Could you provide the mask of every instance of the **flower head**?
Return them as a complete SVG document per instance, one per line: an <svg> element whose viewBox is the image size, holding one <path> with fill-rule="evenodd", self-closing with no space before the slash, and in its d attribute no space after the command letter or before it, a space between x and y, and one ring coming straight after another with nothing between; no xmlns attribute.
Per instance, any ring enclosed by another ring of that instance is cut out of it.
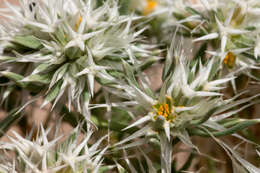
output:
<svg viewBox="0 0 260 173"><path fill-rule="evenodd" d="M73 132L62 142L60 142L61 136L57 137L50 141L48 140L47 136L51 130L49 129L45 131L41 125L41 129L34 141L30 138L27 139L14 132L15 138L10 137L11 142L1 143L0 148L2 151L7 150L16 152L15 159L13 163L5 160L8 164L4 165L0 164L0 169L16 172L41 173L48 173L53 172L60 173L64 172L68 173L77 172L82 173L88 171L94 172L98 172L101 167L102 160L102 156L105 152L106 148L100 151L98 150L99 144L103 141L106 136L97 141L97 143L91 146L89 146L88 142L92 134L91 131L87 133L82 141L79 141L80 128L75 128Z"/></svg>
<svg viewBox="0 0 260 173"><path fill-rule="evenodd" d="M157 1L155 0L146 0L146 7L144 9L143 13L144 15L148 15L149 13L153 12L155 8L157 5Z"/></svg>
<svg viewBox="0 0 260 173"><path fill-rule="evenodd" d="M7 3L8 7L8 11L12 12L14 16L2 14L8 18L8 24L0 27L2 32L0 40L5 42L0 42L0 46L3 50L2 55L15 58L11 61L5 60L0 60L9 66L5 70L11 73L3 73L7 78L11 79L10 74L19 75L19 79L15 81L25 87L29 85L36 85L45 88L45 101L43 107L48 103L53 102L53 108L58 101L66 99L70 108L72 103L75 108L86 116L88 116L87 107L90 97L94 95L95 81L103 83L112 83L116 80L111 73L115 71L120 71L120 61L123 59L129 61L134 65L140 65L144 59L154 58L150 50L154 47L142 43L140 35L145 29L137 31L131 24L139 18L135 16L128 16L120 15L116 1L106 1L100 7L95 0L88 0L84 1L78 0L65 2L62 0L54 1L49 0L45 1L33 2L34 6L27 1L20 1L20 8ZM17 69L17 62L27 67L28 71L25 72L21 69Z"/></svg>
<svg viewBox="0 0 260 173"><path fill-rule="evenodd" d="M234 78L230 78L216 79L216 75L218 75L219 68L215 68L219 62L213 59L209 60L205 65L199 64L192 66L190 60L182 53L176 53L174 57L171 51L169 51L164 69L163 84L160 93L156 94L157 93L152 94L150 90L146 86L144 80L139 86L137 83L129 81L131 86L125 86L125 90L129 95L129 99L137 101L147 111L147 115L126 128L130 128L149 121L154 122L155 127L157 121L163 119L164 129L168 138L170 138L170 134L174 136L176 130L185 128L203 119L211 114L213 115L214 110L218 109L221 104L224 104L221 91L225 86L226 83ZM126 63L124 68L130 68ZM176 129L170 132L170 128ZM174 65L174 68L168 68ZM141 89L145 87L145 91ZM199 66L198 70L195 69Z"/></svg>
<svg viewBox="0 0 260 173"><path fill-rule="evenodd" d="M256 98L260 97L260 94L244 99L237 99L242 93L237 96L229 98L223 97L223 90L234 77L220 77L221 68L219 59L210 58L203 64L201 61L191 60L186 56L183 51L178 48L173 49L175 45L172 45L168 52L165 62L162 77L163 82L160 91L154 92L149 88L149 84L145 82L145 74L138 74L138 82L133 76L134 72L128 64L124 62L124 67L127 72L128 77L127 84L121 81L121 88L126 93L123 97L129 99L139 107L143 108L138 117L132 124L123 129L122 131L135 127L136 132L115 144L115 146L122 145L133 140L135 141L125 146L133 146L146 144L147 140L153 144L153 138L159 141L161 149L161 169L166 172L171 172L171 164L170 164L172 149L172 141L180 141L199 152L199 149L191 141L190 135L195 135L213 138L233 134L240 130L243 123L243 128L247 128L250 122L255 123L259 123L258 119L252 120L240 119L235 124L231 124L227 127L223 121L232 121L231 117L247 107L258 102ZM225 61L229 66L234 59L234 55L230 53ZM134 110L133 114L138 111ZM124 108L124 105L119 106ZM239 108L236 106L243 106Z"/></svg>

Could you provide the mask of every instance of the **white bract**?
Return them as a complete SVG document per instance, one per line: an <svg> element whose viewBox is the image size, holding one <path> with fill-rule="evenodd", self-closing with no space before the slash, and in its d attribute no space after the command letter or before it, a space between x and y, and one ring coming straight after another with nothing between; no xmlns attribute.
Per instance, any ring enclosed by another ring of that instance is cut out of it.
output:
<svg viewBox="0 0 260 173"><path fill-rule="evenodd" d="M84 137L86 138L79 142L80 128L75 128L72 133L68 136L64 142L60 142L62 136L54 137L50 142L48 137L50 129L46 130L46 132L42 126L35 140L32 139L32 137L24 138L18 134L14 132L15 138L10 137L10 142L1 143L0 148L2 150L7 150L16 152L14 161L9 163L6 159L7 165L0 164L0 170L14 172L39 173L50 173L63 172L72 173L74 172L83 173L91 171L92 172L98 172L102 165L103 155L107 148L100 151L98 148L100 144L107 136L105 136L99 140L93 145L89 146L88 142L93 132L89 131Z"/></svg>

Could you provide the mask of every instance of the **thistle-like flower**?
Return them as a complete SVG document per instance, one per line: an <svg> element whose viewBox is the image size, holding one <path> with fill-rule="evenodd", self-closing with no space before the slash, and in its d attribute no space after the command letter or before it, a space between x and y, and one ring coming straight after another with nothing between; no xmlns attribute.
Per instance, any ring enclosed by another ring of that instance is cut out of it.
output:
<svg viewBox="0 0 260 173"><path fill-rule="evenodd" d="M257 46L257 42L249 38L255 38L259 34L258 27L255 23L256 21L256 15L259 15L255 12L259 9L258 3L251 1L250 2L245 0L241 1L232 1L226 2L219 0L215 8L211 8L210 4L206 1L202 1L198 4L189 4L188 9L189 7L190 15L185 18L190 20L183 20L182 24L185 25L185 22L189 22L193 23L198 22L193 27L189 27L191 31L192 35L199 35L192 41L194 42L212 40L212 44L219 42L218 47L214 47L214 52L208 52L215 55L221 59L224 65L230 69L234 67L240 67L249 69L253 68L257 68L258 62L256 61L257 57L257 49L253 51ZM192 21L192 15L197 15L197 18ZM232 61L228 61L229 57L233 57ZM255 56L256 59L251 58ZM202 30L207 32L201 32Z"/></svg>
<svg viewBox="0 0 260 173"><path fill-rule="evenodd" d="M172 140L179 140L191 147L197 150L199 149L192 143L189 135L211 136L220 136L234 133L239 130L242 124L245 124L244 128L248 127L250 123L259 123L259 120L247 120L241 119L233 126L227 128L222 122L231 116L239 112L243 109L257 102L252 100L260 96L258 94L250 98L235 101L236 97L229 99L224 99L221 91L226 87L226 84L234 77L221 78L219 74L221 69L219 65L221 61L212 58L203 65L199 62L194 64L195 61L189 60L182 51L176 52L174 57L172 54L172 47L167 57L163 73L163 84L159 93L155 95L147 86L143 80L139 85L134 78L128 81L130 85L123 87L131 99L137 101L136 104L141 106L147 114L122 130L125 130L145 124L144 126L131 135L116 144L117 146L142 136L149 136L158 135L160 139L162 167L163 172L170 172L171 154L172 150L171 145ZM246 105L239 109L232 110L233 107L246 103ZM131 69L127 64L125 64L128 74Z"/></svg>
<svg viewBox="0 0 260 173"><path fill-rule="evenodd" d="M51 129L46 130L44 130L42 126L35 140L28 138L24 138L15 132L14 131L15 138L10 137L10 142L1 143L0 148L3 151L15 151L15 156L14 161L7 162L7 158L5 154L5 161L9 164L0 164L0 169L6 170L8 172L49 173L60 173L64 172L68 173L77 172L98 172L102 165L102 157L105 152L107 148L100 150L98 149L100 144L106 136L97 141L93 146L89 146L88 142L93 132L91 131L87 133L82 141L79 142L80 128L75 128L71 134L62 142L60 142L61 136L55 137L50 141L47 137Z"/></svg>
<svg viewBox="0 0 260 173"><path fill-rule="evenodd" d="M230 70L235 71L239 68L246 69L254 69L259 68L258 53L258 49L259 21L259 2L252 0L253 1L243 0L240 1L236 0L231 1L219 0L209 0L191 1L177 0L179 1L158 0L156 3L156 8L152 8L151 17L158 19L151 23L157 27L150 26L155 30L160 30L153 32L157 33L158 41L165 41L170 43L169 34L172 34L175 30L171 28L178 28L178 33L187 36L191 37L194 43L201 42L207 44L207 46L214 49L207 53L214 55L222 61L222 66L226 67ZM224 59L229 57L225 55L233 53L235 57L228 65Z"/></svg>
<svg viewBox="0 0 260 173"><path fill-rule="evenodd" d="M218 74L219 67L216 68L219 62L212 59L204 66L198 63L192 66L191 63L186 56L182 53L173 59L172 53L169 50L164 70L164 82L161 90L159 94L152 94L141 88L146 88L136 84L138 83L130 82L131 87L127 87L126 92L128 92L129 96L136 100L148 111L148 115L126 128L129 128L148 121L155 121L159 119L164 119L164 130L169 140L170 138L170 128L181 129L193 123L206 116L208 112L211 112L218 107L219 107L222 101L220 90L223 89L225 84L233 78L215 79ZM129 65L125 64L125 68L131 68ZM172 72L171 69L174 63L174 69Z"/></svg>
<svg viewBox="0 0 260 173"><path fill-rule="evenodd" d="M102 6L98 6L97 1L91 0L86 0L62 1L64 0L52 1L52 0L32 2L28 0L22 0L18 8L6 2L8 9L4 9L0 14L8 19L0 28L1 32L0 45L2 52L0 59L5 66L1 67L2 71L2 75L14 81L24 88L30 85L43 87L46 95L43 106L50 102L53 102L53 106L62 98L68 99L69 108L72 103L76 109L85 115L87 114L87 107L90 97L94 95L94 88L95 78L102 84L106 83L110 83L116 80L112 73L116 71L120 71L120 64L122 59L130 62L134 65L141 65L144 59L148 60L153 57L149 49L155 47L142 44L140 34L145 30L135 31L131 24L139 17L119 15L118 4L113 0L104 2ZM6 15L7 10L12 12L13 15ZM23 66L26 70L24 72Z"/></svg>

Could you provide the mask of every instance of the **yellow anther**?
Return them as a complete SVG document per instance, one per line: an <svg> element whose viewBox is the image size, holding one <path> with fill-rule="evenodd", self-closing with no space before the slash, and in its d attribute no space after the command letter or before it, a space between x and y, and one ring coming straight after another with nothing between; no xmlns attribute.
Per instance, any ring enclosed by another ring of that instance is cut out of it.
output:
<svg viewBox="0 0 260 173"><path fill-rule="evenodd" d="M160 105L159 109L157 110L159 111L163 111L164 110L163 105Z"/></svg>
<svg viewBox="0 0 260 173"><path fill-rule="evenodd" d="M236 57L232 52L228 52L225 57L224 60L224 64L225 64L230 68L232 68L235 62L236 58Z"/></svg>
<svg viewBox="0 0 260 173"><path fill-rule="evenodd" d="M174 110L173 100L170 96L166 96L166 97L163 102L157 102L154 106L153 104L154 111L155 109L154 119L156 120L157 117L162 116L163 116L165 120L170 122L174 120L176 117Z"/></svg>
<svg viewBox="0 0 260 173"><path fill-rule="evenodd" d="M167 118L171 113L169 107L169 105L165 103L165 104L160 105L157 111L157 115L160 116L164 116L167 120Z"/></svg>
<svg viewBox="0 0 260 173"><path fill-rule="evenodd" d="M164 104L165 113L169 114L170 113L168 104Z"/></svg>
<svg viewBox="0 0 260 173"><path fill-rule="evenodd" d="M163 112L158 110L157 114L160 115L164 114L163 113Z"/></svg>
<svg viewBox="0 0 260 173"><path fill-rule="evenodd" d="M144 9L143 14L146 15L147 15L154 11L154 10L157 5L157 4L156 0L146 0L146 7Z"/></svg>

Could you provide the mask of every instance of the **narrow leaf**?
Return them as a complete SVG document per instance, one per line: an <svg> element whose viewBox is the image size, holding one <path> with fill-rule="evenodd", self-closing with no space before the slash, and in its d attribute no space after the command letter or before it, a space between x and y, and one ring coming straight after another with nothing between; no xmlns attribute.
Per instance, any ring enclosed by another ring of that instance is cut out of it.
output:
<svg viewBox="0 0 260 173"><path fill-rule="evenodd" d="M64 82L62 80L60 81L50 90L45 98L45 100L41 107L43 107L55 99L58 95L60 91L62 83Z"/></svg>
<svg viewBox="0 0 260 173"><path fill-rule="evenodd" d="M34 49L40 49L42 46L41 42L36 37L29 35L25 36L16 36L13 38L13 42L29 48Z"/></svg>

